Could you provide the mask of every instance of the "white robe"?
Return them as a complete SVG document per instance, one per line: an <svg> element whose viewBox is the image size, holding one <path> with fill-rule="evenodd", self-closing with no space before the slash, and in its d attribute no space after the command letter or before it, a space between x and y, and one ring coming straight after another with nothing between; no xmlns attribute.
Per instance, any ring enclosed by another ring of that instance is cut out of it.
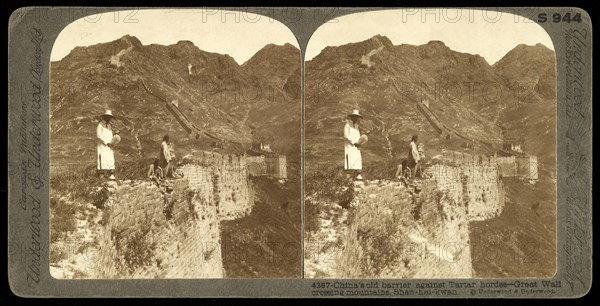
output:
<svg viewBox="0 0 600 306"><path fill-rule="evenodd" d="M111 124L107 124L105 121L101 121L97 127L97 139L98 143L97 148L98 153L97 158L97 169L102 170L115 170L115 162L114 153L112 149L106 145L112 141L113 135Z"/></svg>
<svg viewBox="0 0 600 306"><path fill-rule="evenodd" d="M349 170L362 170L362 159L360 149L352 144L357 143L360 137L360 132L358 127L353 126L352 122L347 122L344 128L345 152L344 169Z"/></svg>

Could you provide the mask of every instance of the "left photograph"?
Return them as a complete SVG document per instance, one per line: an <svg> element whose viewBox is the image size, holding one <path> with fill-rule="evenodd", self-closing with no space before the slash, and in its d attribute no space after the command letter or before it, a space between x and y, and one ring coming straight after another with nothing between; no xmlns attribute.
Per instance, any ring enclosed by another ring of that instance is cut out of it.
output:
<svg viewBox="0 0 600 306"><path fill-rule="evenodd" d="M285 25L266 16L247 12L199 9L161 9L100 13L74 21L59 34L52 49L50 69L50 273L56 279L158 278L301 278L301 117L301 57L296 38Z"/></svg>

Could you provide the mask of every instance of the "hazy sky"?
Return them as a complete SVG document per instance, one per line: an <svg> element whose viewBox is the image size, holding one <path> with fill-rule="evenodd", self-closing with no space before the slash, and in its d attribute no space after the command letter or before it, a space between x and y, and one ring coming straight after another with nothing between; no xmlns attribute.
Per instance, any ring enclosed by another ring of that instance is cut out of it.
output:
<svg viewBox="0 0 600 306"><path fill-rule="evenodd" d="M70 52L75 46L86 46L115 40L127 34L137 37L145 45L154 43L165 45L174 44L181 40L189 40L202 50L223 54L229 54L241 65L259 50L269 43L280 45L287 43L298 46L297 40L289 29L279 22L265 16L244 12L237 12L222 10L200 9L159 9L155 10L121 11L91 15L71 23L59 34L52 50L51 57L52 61L60 60Z"/></svg>
<svg viewBox="0 0 600 306"><path fill-rule="evenodd" d="M466 53L481 55L492 65L517 45L522 43L530 45L541 43L550 49L554 50L552 42L545 30L534 22L517 15L490 11L454 9L399 9L353 14L339 17L323 25L316 30L309 41L304 59L309 60L316 56L327 46L337 46L353 42L359 42L380 34L389 38L394 45L406 44L421 45L433 40L440 40L453 50Z"/></svg>

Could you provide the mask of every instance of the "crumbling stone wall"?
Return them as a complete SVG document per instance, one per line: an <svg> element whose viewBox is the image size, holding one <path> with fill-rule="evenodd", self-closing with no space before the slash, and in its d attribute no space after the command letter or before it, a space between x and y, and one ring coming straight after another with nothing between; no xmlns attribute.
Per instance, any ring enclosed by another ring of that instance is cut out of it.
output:
<svg viewBox="0 0 600 306"><path fill-rule="evenodd" d="M256 176L268 176L280 179L280 178L287 179L287 159L285 155L281 155L269 154L271 155L249 156L245 157L247 170L249 175Z"/></svg>
<svg viewBox="0 0 600 306"><path fill-rule="evenodd" d="M498 174L504 177L519 177L527 179L536 180L538 179L538 171L537 156L529 155L494 156L478 155L472 155L467 153L451 151L442 151L442 160L459 165L475 164L476 165L490 164L498 168Z"/></svg>
<svg viewBox="0 0 600 306"><path fill-rule="evenodd" d="M103 233L100 237L99 278L219 278L223 276L222 260L220 250L220 237L218 217L214 203L204 201L201 196L190 188L186 180L178 180L173 185L172 194L165 194L163 189L149 182L129 183L119 186L110 198L111 207L104 210L108 215Z"/></svg>
<svg viewBox="0 0 600 306"><path fill-rule="evenodd" d="M247 170L249 175L256 176L261 176L266 175L266 171L267 169L264 155L259 155L261 156L250 156L246 157Z"/></svg>
<svg viewBox="0 0 600 306"><path fill-rule="evenodd" d="M512 177L517 176L517 165L515 156L500 156L495 158L501 175L504 177Z"/></svg>
<svg viewBox="0 0 600 306"><path fill-rule="evenodd" d="M475 221L488 219L498 215L504 207L503 186L500 178L502 173L506 174L509 167L516 168L514 161L514 157L511 159L500 159L501 164L499 164L499 158L491 156L479 155L475 155L459 152L447 151L443 153L443 161L450 164L436 164L428 169L440 188L448 190L456 197L462 197L466 205L468 215L471 221Z"/></svg>
<svg viewBox="0 0 600 306"><path fill-rule="evenodd" d="M365 187L360 193L355 215L350 224L343 244L344 248L337 258L337 277L359 278L363 277L386 278L472 278L471 245L469 235L469 222L494 217L502 211L504 205L503 190L496 163L491 157L462 154L452 154L450 160L432 166L425 171L429 178L421 181L420 193L397 182L380 182Z"/></svg>
<svg viewBox="0 0 600 306"><path fill-rule="evenodd" d="M216 205L218 214L220 219L229 220L239 218L249 214L253 207L254 203L254 195L251 182L248 177L248 172L246 164L246 157L237 155L223 155L211 152L200 152L188 158L187 163L180 168L180 171L188 181L191 189L197 190L206 201L213 201Z"/></svg>
<svg viewBox="0 0 600 306"><path fill-rule="evenodd" d="M480 221L495 217L500 214L504 206L503 193L503 189L501 181L499 177L498 168L495 163L484 163L480 164L469 163L461 165L461 170L462 182L464 194L463 198L467 208L469 219L472 221Z"/></svg>
<svg viewBox="0 0 600 306"><path fill-rule="evenodd" d="M353 220L345 238L344 248L339 257L337 269L340 274L335 277L352 278L465 278L472 277L472 268L468 230L468 220L464 204L439 190L434 181L428 181L423 184L421 193L416 194L398 183L387 183L383 186L366 186Z"/></svg>
<svg viewBox="0 0 600 306"><path fill-rule="evenodd" d="M100 250L99 255L98 274L100 278L223 278L223 273L219 221L243 217L252 210L254 202L254 192L246 170L245 160L242 156L216 154L209 152L201 152L191 157L187 157L185 163L176 171L184 177L173 180L170 186L161 186L149 181L127 181L116 187L109 199L110 207L105 209L104 231L99 235Z"/></svg>
<svg viewBox="0 0 600 306"><path fill-rule="evenodd" d="M287 161L285 155L274 155L272 156L267 156L265 159L268 174L276 178L280 178L287 179Z"/></svg>
<svg viewBox="0 0 600 306"><path fill-rule="evenodd" d="M527 179L534 180L538 180L538 165L537 156L526 155L524 156L518 156L516 159L517 169L517 173L521 176Z"/></svg>

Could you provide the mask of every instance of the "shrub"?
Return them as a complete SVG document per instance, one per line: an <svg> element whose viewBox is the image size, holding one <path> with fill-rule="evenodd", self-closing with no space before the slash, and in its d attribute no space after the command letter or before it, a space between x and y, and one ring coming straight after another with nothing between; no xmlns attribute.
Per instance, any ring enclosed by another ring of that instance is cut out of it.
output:
<svg viewBox="0 0 600 306"><path fill-rule="evenodd" d="M79 166L72 167L66 166L50 172L50 177L51 194L70 194L74 200L95 204L103 204L102 200L106 198L105 191L98 192L96 188L103 185L107 180L97 175L96 165L90 165L85 167ZM153 159L141 159L136 161L118 163L115 170L117 179L121 180L136 179L145 179L147 176L148 166L152 163Z"/></svg>
<svg viewBox="0 0 600 306"><path fill-rule="evenodd" d="M50 247L50 263L58 263L64 259L65 259L69 256L68 255L66 251L65 248L60 245L52 244Z"/></svg>
<svg viewBox="0 0 600 306"><path fill-rule="evenodd" d="M102 189L97 190L93 190L90 195L91 199L91 202L95 207L100 208L104 208L104 206L106 202L110 196L110 191L105 187L100 188Z"/></svg>
<svg viewBox="0 0 600 306"><path fill-rule="evenodd" d="M384 268L389 266L389 264L402 257L403 249L403 239L398 239L403 235L397 231L396 225L390 220L385 220L378 224L374 224L360 233L363 233L359 238L362 249L364 252L360 259L360 267L366 277L376 277L382 272Z"/></svg>
<svg viewBox="0 0 600 306"><path fill-rule="evenodd" d="M76 228L75 216L77 208L76 204L69 203L63 200L57 199L54 197L52 197L50 202L51 206L51 229L50 236L51 242L55 242L62 239L66 238L69 232L73 232Z"/></svg>
<svg viewBox="0 0 600 306"><path fill-rule="evenodd" d="M50 188L51 186L51 194L61 194L63 195L70 194L73 200L93 203L95 198L95 188L103 184L105 180L97 176L96 173L95 168L87 168L77 169L55 173L51 173Z"/></svg>
<svg viewBox="0 0 600 306"><path fill-rule="evenodd" d="M206 262L210 260L214 254L215 253L215 249L213 248L209 248L211 249L206 250L203 254L204 261Z"/></svg>
<svg viewBox="0 0 600 306"><path fill-rule="evenodd" d="M400 160L390 159L380 161L371 161L363 164L362 175L367 179L396 179L395 173L398 168L398 165L402 163Z"/></svg>
<svg viewBox="0 0 600 306"><path fill-rule="evenodd" d="M305 187L306 195L313 197L317 200L321 200L330 202L334 202L347 209L355 196L354 191L353 181L351 177L347 175L341 167L334 167L332 168L325 168L317 170L307 175L305 179Z"/></svg>
<svg viewBox="0 0 600 306"><path fill-rule="evenodd" d="M436 189L435 197L436 203L437 208L442 220L447 220L447 216L444 210L444 206L443 203L444 201L448 202L450 199L448 195L447 191L444 191Z"/></svg>
<svg viewBox="0 0 600 306"><path fill-rule="evenodd" d="M140 268L152 265L156 249L156 242L152 242L150 235L152 226L150 218L146 218L144 222L140 226L135 228L129 235L125 236L119 234L114 237L117 253L120 259L119 262L119 268L123 273L130 274Z"/></svg>
<svg viewBox="0 0 600 306"><path fill-rule="evenodd" d="M307 199L304 204L305 204L304 209L304 227L306 232L318 231L319 227L319 215L321 211L321 207L317 202Z"/></svg>

